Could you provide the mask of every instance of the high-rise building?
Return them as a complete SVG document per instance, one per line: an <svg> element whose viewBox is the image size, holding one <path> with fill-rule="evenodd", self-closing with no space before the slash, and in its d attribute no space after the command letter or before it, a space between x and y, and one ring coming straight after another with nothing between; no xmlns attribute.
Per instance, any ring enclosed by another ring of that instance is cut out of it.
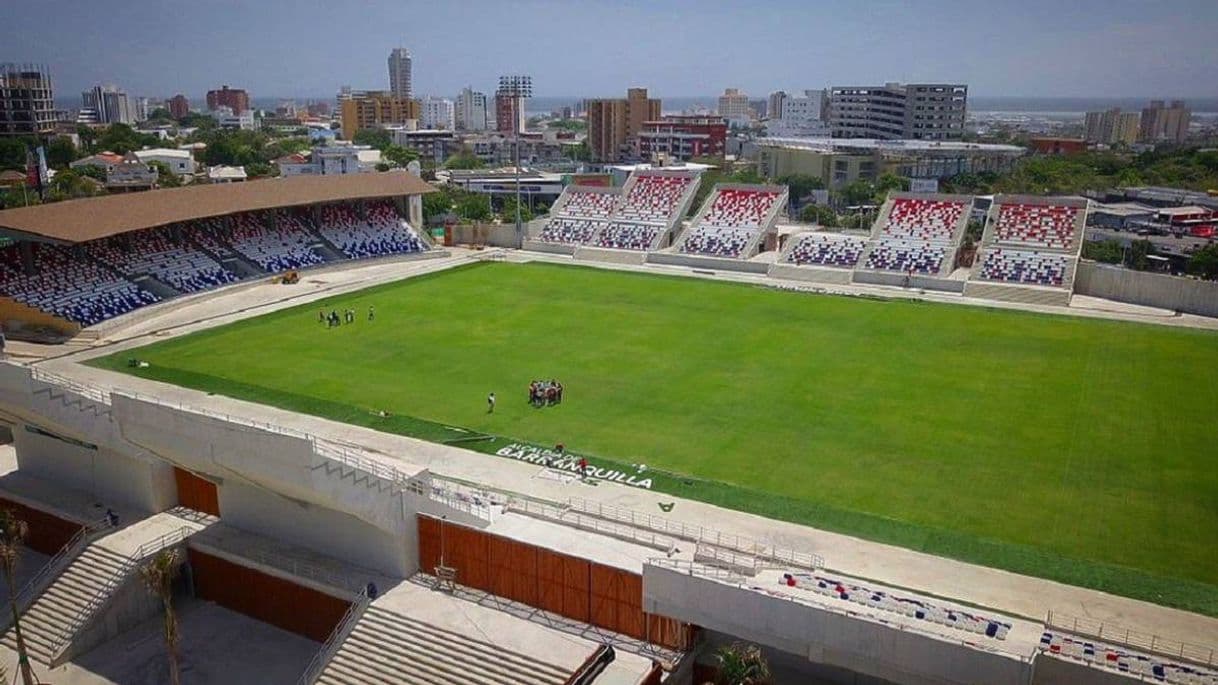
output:
<svg viewBox="0 0 1218 685"><path fill-rule="evenodd" d="M1137 142L1140 128L1140 116L1138 112L1122 112L1118 107L1104 111L1087 112L1085 116L1085 141L1112 145L1118 143L1131 144Z"/></svg>
<svg viewBox="0 0 1218 685"><path fill-rule="evenodd" d="M454 130L455 109L453 101L448 99L428 96L421 102L421 122L424 129Z"/></svg>
<svg viewBox="0 0 1218 685"><path fill-rule="evenodd" d="M824 90L805 90L800 94L783 94L780 103L780 109L771 112L767 124L767 131L770 135L779 136L812 137L826 137L830 135L830 129L828 121L828 98Z"/></svg>
<svg viewBox="0 0 1218 685"><path fill-rule="evenodd" d="M151 112L154 109L152 100L147 97L136 97L134 104L134 114L136 121L144 121L148 120Z"/></svg>
<svg viewBox="0 0 1218 685"><path fill-rule="evenodd" d="M643 130L638 134L640 158L651 161L663 155L674 161L688 161L697 157L718 157L724 155L727 130L727 123L722 117L698 115L678 115L645 122Z"/></svg>
<svg viewBox="0 0 1218 685"><path fill-rule="evenodd" d="M131 125L137 120L128 95L113 85L98 85L87 91L82 92L82 108L93 110L96 114L96 122L106 124L119 123Z"/></svg>
<svg viewBox="0 0 1218 685"><path fill-rule="evenodd" d="M483 131L488 128L487 111L487 96L483 93L474 91L468 86L458 95L455 105L454 117L456 130L463 131Z"/></svg>
<svg viewBox="0 0 1218 685"><path fill-rule="evenodd" d="M1140 121L1139 140L1143 142L1183 142L1187 136L1191 116L1191 112L1182 100L1172 100L1170 107L1165 107L1163 100L1156 100L1151 102L1149 107L1142 110Z"/></svg>
<svg viewBox="0 0 1218 685"><path fill-rule="evenodd" d="M767 117L771 119L776 119L781 117L783 110L783 104L788 95L785 91L773 91L768 98Z"/></svg>
<svg viewBox="0 0 1218 685"><path fill-rule="evenodd" d="M52 83L47 69L44 65L5 63L0 65L0 136L36 136L52 132L54 128L55 112Z"/></svg>
<svg viewBox="0 0 1218 685"><path fill-rule="evenodd" d="M631 149L646 122L660 119L662 105L659 99L649 98L647 88L629 88L625 99L593 99L586 102L588 128L588 145L592 160L598 162L617 161L638 152Z"/></svg>
<svg viewBox="0 0 1218 685"><path fill-rule="evenodd" d="M341 101L341 127L343 138L350 141L359 130L379 127L389 124L407 124L420 118L420 105L418 101L394 96L388 91L349 91Z"/></svg>
<svg viewBox="0 0 1218 685"><path fill-rule="evenodd" d="M831 89L829 111L830 125L833 137L848 138L938 140L957 140L963 137L967 105L967 84L910 84L890 83L882 86L839 86Z"/></svg>
<svg viewBox="0 0 1218 685"><path fill-rule="evenodd" d="M726 88L723 94L718 99L718 114L732 124L746 123L752 119L752 112L747 95L736 88Z"/></svg>
<svg viewBox="0 0 1218 685"><path fill-rule="evenodd" d="M190 111L190 104L188 99L182 94L177 94L168 100L168 109L172 117L176 119L181 119L187 116Z"/></svg>
<svg viewBox="0 0 1218 685"><path fill-rule="evenodd" d="M208 91L206 98L207 107L210 112L222 107L227 107L232 110L233 114L239 115L250 109L250 99L248 93L243 89L231 89L228 85L224 85L221 89Z"/></svg>
<svg viewBox="0 0 1218 685"><path fill-rule="evenodd" d="M413 96L412 81L412 59L408 50L404 48L394 48L388 57L389 91L394 97L409 99Z"/></svg>
<svg viewBox="0 0 1218 685"><path fill-rule="evenodd" d="M531 77L520 75L507 75L499 77L499 85L496 91L495 100L496 130L507 133L522 132L526 129L526 108L527 100L532 96L532 86Z"/></svg>

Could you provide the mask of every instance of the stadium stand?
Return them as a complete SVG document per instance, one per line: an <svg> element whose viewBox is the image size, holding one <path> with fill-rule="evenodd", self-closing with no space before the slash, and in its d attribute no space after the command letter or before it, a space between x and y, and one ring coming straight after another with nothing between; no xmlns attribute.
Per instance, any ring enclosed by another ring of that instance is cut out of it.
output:
<svg viewBox="0 0 1218 685"><path fill-rule="evenodd" d="M569 244L588 244L598 232L611 225L609 221L585 218L559 217L553 217L539 234L539 239L546 242Z"/></svg>
<svg viewBox="0 0 1218 685"><path fill-rule="evenodd" d="M262 216L255 213L238 214L234 219L229 241L236 250L254 262L266 272L276 273L322 263L324 259L310 248L318 240L307 228L302 220L289 214L284 222L272 229L265 224ZM281 214L280 219L286 218Z"/></svg>
<svg viewBox="0 0 1218 685"><path fill-rule="evenodd" d="M24 304L86 326L120 315L159 300L157 296L90 260L76 257L66 248L45 244L32 244L31 248L33 274L25 274L18 246L12 244L0 250L0 292Z"/></svg>
<svg viewBox="0 0 1218 685"><path fill-rule="evenodd" d="M763 226L775 204L781 197L781 192L763 188L747 188L725 187L716 190L709 207L700 220L701 225L709 227L748 228L759 228Z"/></svg>
<svg viewBox="0 0 1218 685"><path fill-rule="evenodd" d="M1060 287L1063 285L1069 258L1063 254L995 248L985 254L978 277L986 280Z"/></svg>
<svg viewBox="0 0 1218 685"><path fill-rule="evenodd" d="M1011 628L1011 624L960 610L940 607L918 599L897 596L885 591L872 590L864 587L805 572L783 573L780 582L788 586L810 591L822 596L850 602L961 630L978 635L1004 641Z"/></svg>
<svg viewBox="0 0 1218 685"><path fill-rule="evenodd" d="M579 186L569 186L565 191L566 198L559 205L555 213L563 216L574 217L584 217L598 219L608 218L614 214L620 202L621 197L618 193L595 192L587 192Z"/></svg>
<svg viewBox="0 0 1218 685"><path fill-rule="evenodd" d="M910 197L895 197L891 208L881 230L881 237L900 239L949 242L953 240L958 224L967 204L959 201L938 200Z"/></svg>
<svg viewBox="0 0 1218 685"><path fill-rule="evenodd" d="M875 242L867 258L866 265L867 269L935 275L941 271L947 252L947 246L924 241L888 239Z"/></svg>
<svg viewBox="0 0 1218 685"><path fill-rule="evenodd" d="M749 257L753 246L764 232L772 228L778 209L785 201L786 193L782 188L773 186L719 185L707 200L678 245L678 252L729 258Z"/></svg>
<svg viewBox="0 0 1218 685"><path fill-rule="evenodd" d="M1188 684L1201 683L1209 685L1218 685L1218 671L1191 666L1152 655L1138 653L1119 647L1084 638L1046 630L1041 636L1038 647L1043 652L1073 659L1098 667L1109 669L1160 682Z"/></svg>
<svg viewBox="0 0 1218 685"><path fill-rule="evenodd" d="M134 236L115 236L85 243L84 248L88 255L131 277L149 274L182 293L190 293L217 287L235 281L239 278L202 251L183 241L175 240L169 226L144 231Z"/></svg>
<svg viewBox="0 0 1218 685"><path fill-rule="evenodd" d="M365 219L360 219L352 206L331 205L321 208L321 224L319 230L322 236L351 258L363 258L424 251L426 247L416 231L399 216L390 202L370 203L366 208ZM280 210L280 216L288 214L287 210Z"/></svg>
<svg viewBox="0 0 1218 685"><path fill-rule="evenodd" d="M847 268L855 268L866 246L866 241L859 237L811 232L797 236L796 243L787 254L786 261L798 265L808 265Z"/></svg>
<svg viewBox="0 0 1218 685"><path fill-rule="evenodd" d="M673 175L648 172L636 172L627 186L620 210L616 213L615 218L630 222L667 223L681 204L686 192L696 185L697 177L689 174Z"/></svg>
<svg viewBox="0 0 1218 685"><path fill-rule="evenodd" d="M632 250L649 250L653 248L662 232L661 228L651 225L622 222L614 222L609 226L605 228L598 234L595 244L599 247Z"/></svg>
<svg viewBox="0 0 1218 685"><path fill-rule="evenodd" d="M551 217L538 236L540 242L573 245L589 244L594 241L598 233L610 225L613 216L622 200L620 191L571 185L566 188L554 206Z"/></svg>
<svg viewBox="0 0 1218 685"><path fill-rule="evenodd" d="M741 256L745 249L757 235L757 231L753 229L716 226L701 226L691 230L690 234L683 240L680 246L680 252L736 258Z"/></svg>
<svg viewBox="0 0 1218 685"><path fill-rule="evenodd" d="M1062 250L1070 250L1076 242L1076 225L1079 208L1061 205L1017 203L1000 204L994 228L994 243Z"/></svg>

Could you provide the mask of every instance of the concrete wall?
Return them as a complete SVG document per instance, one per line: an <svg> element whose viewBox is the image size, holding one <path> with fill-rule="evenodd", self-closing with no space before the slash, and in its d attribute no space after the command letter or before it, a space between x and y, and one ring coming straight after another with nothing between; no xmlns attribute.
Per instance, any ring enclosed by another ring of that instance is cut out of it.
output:
<svg viewBox="0 0 1218 685"><path fill-rule="evenodd" d="M851 269L838 269L809 266L797 266L792 264L774 263L768 268L768 276L776 278L809 282L846 285L851 283L852 273Z"/></svg>
<svg viewBox="0 0 1218 685"><path fill-rule="evenodd" d="M913 685L984 683L991 685L1026 685L1031 675L1031 662L973 648L888 624L806 605L657 566L645 565L643 577L644 610L677 618L796 655L800 655L813 662L839 668L898 683Z"/></svg>
<svg viewBox="0 0 1218 685"><path fill-rule="evenodd" d="M1036 659L1035 672L1030 685L1128 685L1139 682L1145 682L1135 677L1112 670L1100 668L1093 668L1074 660L1042 653Z"/></svg>
<svg viewBox="0 0 1218 685"><path fill-rule="evenodd" d="M905 274L890 272L871 271L860 269L853 272L853 282L856 283L915 288L948 292L963 293L966 281L920 275L905 276Z"/></svg>
<svg viewBox="0 0 1218 685"><path fill-rule="evenodd" d="M1130 270L1089 261L1079 261L1074 288L1076 293L1117 301L1213 317L1218 317L1218 282L1210 282Z"/></svg>
<svg viewBox="0 0 1218 685"><path fill-rule="evenodd" d="M454 242L458 244L483 244L497 247L512 248L517 248L515 226L514 222L510 224L458 224L453 226L452 233Z"/></svg>
<svg viewBox="0 0 1218 685"><path fill-rule="evenodd" d="M61 663L67 662L77 655L83 654L144 622L149 619L160 615L163 609L160 599L146 589L137 571L133 571L94 617L79 631L65 651ZM186 554L183 550L183 561Z"/></svg>
<svg viewBox="0 0 1218 685"><path fill-rule="evenodd" d="M732 271L765 274L772 264L765 262L758 262L681 254L660 252L653 252L648 254L647 263L682 266L698 269Z"/></svg>
<svg viewBox="0 0 1218 685"><path fill-rule="evenodd" d="M643 265L647 258L647 253L643 251L637 251L580 246L573 255L575 259L580 260L631 265Z"/></svg>
<svg viewBox="0 0 1218 685"><path fill-rule="evenodd" d="M289 499L260 488L249 487L230 480L219 488L220 507L225 523L357 564L390 576L405 577L417 570L417 530L412 530L399 535L392 535L350 515L303 501Z"/></svg>
<svg viewBox="0 0 1218 685"><path fill-rule="evenodd" d="M176 504L176 488L173 480L172 467L165 463L151 462L127 456L105 447L88 448L29 431L22 427L14 431L14 445L16 449L18 467L22 472L81 491L91 493L104 505L116 503L128 508L149 512L161 511Z"/></svg>

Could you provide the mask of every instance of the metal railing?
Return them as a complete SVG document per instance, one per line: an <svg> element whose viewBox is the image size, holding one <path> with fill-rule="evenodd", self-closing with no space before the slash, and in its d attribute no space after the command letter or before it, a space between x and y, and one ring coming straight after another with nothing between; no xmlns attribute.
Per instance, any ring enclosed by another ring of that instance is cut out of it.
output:
<svg viewBox="0 0 1218 685"><path fill-rule="evenodd" d="M28 607L53 579L57 577L91 542L99 537L101 533L112 529L108 518L103 518L97 521L83 525L40 569L17 593L17 604L20 610ZM6 615L2 623L6 627L11 621L11 617Z"/></svg>
<svg viewBox="0 0 1218 685"><path fill-rule="evenodd" d="M358 447L309 436L316 454L321 457L348 467L392 484L400 489L408 488L412 478L396 468L365 456L361 455Z"/></svg>
<svg viewBox="0 0 1218 685"><path fill-rule="evenodd" d="M313 685L346 638L354 628L371 602L366 592L360 592L356 599L350 605L321 648L317 651L296 685Z"/></svg>
<svg viewBox="0 0 1218 685"><path fill-rule="evenodd" d="M190 537L197 530L189 526L183 526L142 544L133 552L128 554L117 571L109 576L98 590L80 607L66 624L67 628L50 647L50 652L53 656L51 665L56 665L63 652L67 649L79 628L109 599L111 595L132 573L144 559L161 550L179 543Z"/></svg>
<svg viewBox="0 0 1218 685"><path fill-rule="evenodd" d="M612 505L589 501L585 499L573 497L568 499L568 506L574 511L647 529L684 540L715 546L754 556L758 558L808 569L819 569L824 567L824 560L821 555L765 545L754 539L709 528L699 525L693 525Z"/></svg>
<svg viewBox="0 0 1218 685"><path fill-rule="evenodd" d="M1218 648L1176 640L1093 619L1049 611L1046 618L1046 626L1082 635L1088 636L1107 642L1159 655L1172 657L1208 666L1215 666L1218 655Z"/></svg>
<svg viewBox="0 0 1218 685"><path fill-rule="evenodd" d="M671 569L688 575L708 578L733 580L743 585L748 579L729 569L706 565L696 561L682 559L660 558L652 558L644 562L648 565Z"/></svg>
<svg viewBox="0 0 1218 685"><path fill-rule="evenodd" d="M45 370L37 366L31 366L31 379L50 385L58 386L63 389L70 391L88 399L101 404L110 405L110 393L99 386L83 383L59 374Z"/></svg>
<svg viewBox="0 0 1218 685"><path fill-rule="evenodd" d="M662 535L643 527L633 526L585 514L561 505L523 497L511 499L505 506L506 510L513 511L540 518L552 520L570 526L611 537L641 544L660 550L668 551L675 547L675 539Z"/></svg>

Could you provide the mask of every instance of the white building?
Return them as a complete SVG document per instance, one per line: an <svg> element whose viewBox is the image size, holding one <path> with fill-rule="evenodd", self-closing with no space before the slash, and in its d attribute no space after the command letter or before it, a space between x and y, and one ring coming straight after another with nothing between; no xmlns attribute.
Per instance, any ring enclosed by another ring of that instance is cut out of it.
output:
<svg viewBox="0 0 1218 685"><path fill-rule="evenodd" d="M82 110L91 110L96 113L96 122L105 124L120 123L129 125L135 123L136 116L127 93L112 85L99 85L82 93Z"/></svg>
<svg viewBox="0 0 1218 685"><path fill-rule="evenodd" d="M422 101L421 114L421 121L423 128L437 130L454 130L455 110L453 101L448 99L429 96Z"/></svg>
<svg viewBox="0 0 1218 685"><path fill-rule="evenodd" d="M747 95L736 88L727 88L718 99L718 115L728 120L729 124L734 126L747 125L752 121L753 115Z"/></svg>
<svg viewBox="0 0 1218 685"><path fill-rule="evenodd" d="M216 165L209 167L207 173L209 182L214 183L229 183L246 181L248 177L244 168L239 166Z"/></svg>
<svg viewBox="0 0 1218 685"><path fill-rule="evenodd" d="M193 175L196 170L196 164L190 151L178 149L154 148L137 151L134 153L141 163L148 164L155 162L160 162L166 166L170 172L179 177Z"/></svg>
<svg viewBox="0 0 1218 685"><path fill-rule="evenodd" d="M473 91L471 87L466 86L461 92L456 99L454 120L456 130L463 131L484 131L488 129L488 102L487 97L484 93Z"/></svg>
<svg viewBox="0 0 1218 685"><path fill-rule="evenodd" d="M355 145L344 142L339 142L332 145L315 146L311 152L290 155L274 160L282 176L311 175L339 175L375 172L377 166L382 160L380 151L365 145Z"/></svg>
<svg viewBox="0 0 1218 685"><path fill-rule="evenodd" d="M831 133L827 117L828 113L828 100L824 90L804 90L802 95L790 95L784 93L780 103L780 110L771 112L771 116L767 124L768 135L791 137L827 137Z"/></svg>
<svg viewBox="0 0 1218 685"><path fill-rule="evenodd" d="M235 115L230 107L222 106L210 112L220 128L247 130L254 130L256 126L253 110L247 110Z"/></svg>
<svg viewBox="0 0 1218 685"><path fill-rule="evenodd" d="M394 48L388 58L389 88L393 96L401 98L409 98L413 97L412 82L412 60L409 51L404 48Z"/></svg>

